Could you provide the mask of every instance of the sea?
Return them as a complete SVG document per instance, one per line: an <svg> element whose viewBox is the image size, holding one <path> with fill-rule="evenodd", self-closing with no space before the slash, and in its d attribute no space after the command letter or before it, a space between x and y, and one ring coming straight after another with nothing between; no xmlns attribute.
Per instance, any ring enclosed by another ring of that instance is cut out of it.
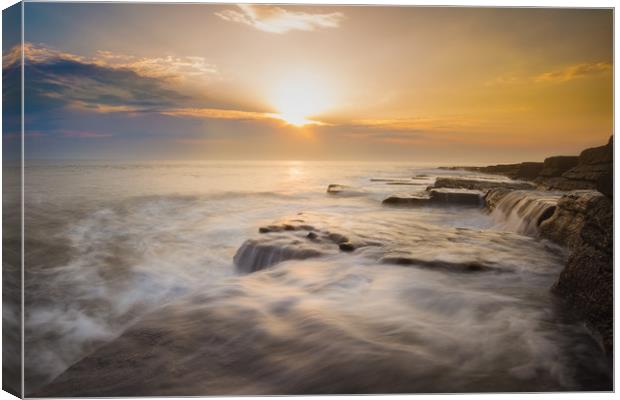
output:
<svg viewBox="0 0 620 400"><path fill-rule="evenodd" d="M141 162L99 161L29 161L24 169L25 223L25 394L50 393L67 396L309 394L516 392L611 390L612 364L596 337L567 305L550 290L567 260L567 250L538 237L535 223L538 201L554 201L562 193L536 192L517 194L491 212L480 206L447 205L392 208L381 203L387 196L422 196L438 176L508 181L501 177L406 163L275 161L199 161ZM328 185L342 185L329 194Z"/></svg>

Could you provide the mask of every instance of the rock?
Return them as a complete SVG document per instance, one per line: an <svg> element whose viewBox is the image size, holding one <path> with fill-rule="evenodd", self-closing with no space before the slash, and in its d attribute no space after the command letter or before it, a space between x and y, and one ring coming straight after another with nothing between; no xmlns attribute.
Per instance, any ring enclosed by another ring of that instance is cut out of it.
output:
<svg viewBox="0 0 620 400"><path fill-rule="evenodd" d="M339 249L346 252L351 252L355 250L355 249L354 245L348 242L344 242L339 244Z"/></svg>
<svg viewBox="0 0 620 400"><path fill-rule="evenodd" d="M480 180L456 178L440 178L442 177L436 179L435 184L430 188L454 188L475 190L479 190L483 191L496 188L502 188L516 190L522 190L533 189L536 187L532 184L527 182L500 181L490 180Z"/></svg>
<svg viewBox="0 0 620 400"><path fill-rule="evenodd" d="M497 206L500 201L508 194L512 192L512 190L504 188L495 188L497 189L492 189L487 192L484 197L485 206L489 211L493 211Z"/></svg>
<svg viewBox="0 0 620 400"><path fill-rule="evenodd" d="M518 179L533 180L538 177L543 168L543 162L525 162L520 164L515 176Z"/></svg>
<svg viewBox="0 0 620 400"><path fill-rule="evenodd" d="M462 169L471 171L484 173L489 174L502 175L507 177L512 178L516 177L520 167L520 164L500 164L496 165L482 167L466 167Z"/></svg>
<svg viewBox="0 0 620 400"><path fill-rule="evenodd" d="M613 198L613 186L614 188L613 179L613 164L611 164L609 170L602 173L599 177L596 184L596 189L603 194L609 198Z"/></svg>
<svg viewBox="0 0 620 400"><path fill-rule="evenodd" d="M454 205L465 206L472 206L481 207L483 204L483 194L480 190L458 189L432 189L430 192L430 202L434 205L446 205L450 206Z"/></svg>
<svg viewBox="0 0 620 400"><path fill-rule="evenodd" d="M294 259L301 260L321 256L326 254L322 249L310 242L304 242L291 240L287 237L277 237L279 238L261 239L253 239L245 241L232 259L240 272L249 273L255 272L284 261Z"/></svg>
<svg viewBox="0 0 620 400"><path fill-rule="evenodd" d="M552 156L554 157L549 157L544 160L543 167L537 179L542 179L546 178L559 177L564 173L570 169L578 165L579 157L575 156Z"/></svg>
<svg viewBox="0 0 620 400"><path fill-rule="evenodd" d="M606 145L593 148L585 149L579 156L577 165L563 173L559 178L544 181L545 186L550 189L564 190L599 189L609 197L613 197L613 135Z"/></svg>
<svg viewBox="0 0 620 400"><path fill-rule="evenodd" d="M361 196L365 194L362 190L350 187L345 185L335 184L329 184L326 192L331 195L337 195L346 197Z"/></svg>
<svg viewBox="0 0 620 400"><path fill-rule="evenodd" d="M411 207L418 206L473 206L480 207L484 204L482 199L483 193L477 190L459 189L431 189L428 196L391 196L383 200L382 204L396 206L407 206Z"/></svg>
<svg viewBox="0 0 620 400"><path fill-rule="evenodd" d="M329 184L327 189L327 193L335 194L347 190L348 187L343 185L337 184Z"/></svg>
<svg viewBox="0 0 620 400"><path fill-rule="evenodd" d="M563 196L559 199L555 213L541 224L539 229L541 237L548 239L556 243L567 247L571 250L581 245L581 232L586 221L593 219L600 220L597 215L601 213L610 213L609 218L611 222L612 207L610 201L600 193L596 191L574 191ZM604 220L599 222L603 224Z"/></svg>
<svg viewBox="0 0 620 400"><path fill-rule="evenodd" d="M421 206L430 205L430 197L426 196L390 196L382 201L382 204L386 205L395 206Z"/></svg>
<svg viewBox="0 0 620 400"><path fill-rule="evenodd" d="M480 261L473 261L455 262L436 260L426 260L421 258L403 257L391 257L383 257L381 261L387 264L392 264L404 266L415 266L424 268L439 269L447 270L453 272L470 272L493 271L501 271L493 265Z"/></svg>
<svg viewBox="0 0 620 400"><path fill-rule="evenodd" d="M303 220L288 220L283 223L269 225L259 228L260 238L246 240L235 254L233 260L238 270L244 273L250 273L258 271L288 260L301 260L335 254L340 251L349 252L361 247L378 245L373 242L351 241L346 235L322 229L303 223Z"/></svg>
<svg viewBox="0 0 620 400"><path fill-rule="evenodd" d="M561 198L553 216L541 224L541 235L557 243L567 246L571 251L568 261L552 290L563 297L579 312L586 322L600 337L602 346L610 356L613 350L613 206L609 198L595 191L570 192Z"/></svg>

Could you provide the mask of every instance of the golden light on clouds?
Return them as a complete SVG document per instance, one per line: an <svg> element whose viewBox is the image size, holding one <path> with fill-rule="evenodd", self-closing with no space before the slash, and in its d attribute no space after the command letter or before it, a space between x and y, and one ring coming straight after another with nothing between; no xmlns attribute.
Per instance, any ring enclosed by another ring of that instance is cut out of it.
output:
<svg viewBox="0 0 620 400"><path fill-rule="evenodd" d="M247 5L238 5L238 10L232 9L227 9L220 12L216 13L218 17L226 21L244 24L265 32L280 34L295 30L304 31L313 31L317 29L334 28L338 28L345 15L341 12L321 13L312 13L288 10L277 6L245 4Z"/></svg>

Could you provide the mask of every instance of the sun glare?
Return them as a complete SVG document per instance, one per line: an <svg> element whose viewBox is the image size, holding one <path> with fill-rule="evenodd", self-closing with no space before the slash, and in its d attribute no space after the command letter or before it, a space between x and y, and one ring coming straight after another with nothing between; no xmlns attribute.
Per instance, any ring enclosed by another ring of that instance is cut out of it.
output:
<svg viewBox="0 0 620 400"><path fill-rule="evenodd" d="M329 106L327 93L324 89L325 85L317 79L313 77L297 77L294 79L290 79L281 82L276 88L274 95L273 103L277 111L278 116L284 121L289 124L298 127L314 124L321 124L321 122L312 119L312 117L323 111Z"/></svg>

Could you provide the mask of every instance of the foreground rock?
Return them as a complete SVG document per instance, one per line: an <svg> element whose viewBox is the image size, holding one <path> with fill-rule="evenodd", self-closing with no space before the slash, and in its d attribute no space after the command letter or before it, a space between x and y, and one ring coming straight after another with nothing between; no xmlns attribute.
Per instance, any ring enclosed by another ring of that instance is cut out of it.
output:
<svg viewBox="0 0 620 400"><path fill-rule="evenodd" d="M384 200L381 204L395 206L461 206L480 207L484 204L483 199L483 194L480 190L457 189L432 189L427 196L391 196Z"/></svg>
<svg viewBox="0 0 620 400"><path fill-rule="evenodd" d="M574 192L561 197L554 215L543 223L540 228L541 236L568 247L570 254L568 261L558 280L553 287L554 291L567 299L584 318L590 327L599 334L603 346L608 354L612 355L613 345L613 206L610 200L600 193L592 191L588 192Z"/></svg>
<svg viewBox="0 0 620 400"><path fill-rule="evenodd" d="M342 234L319 229L307 224L303 220L297 219L281 223L258 228L262 235L258 238L246 240L236 253L233 260L238 270L244 273L250 273L258 271L287 260L301 260L335 254L339 252L351 252L360 247L374 244L360 241L353 242L346 236Z"/></svg>

